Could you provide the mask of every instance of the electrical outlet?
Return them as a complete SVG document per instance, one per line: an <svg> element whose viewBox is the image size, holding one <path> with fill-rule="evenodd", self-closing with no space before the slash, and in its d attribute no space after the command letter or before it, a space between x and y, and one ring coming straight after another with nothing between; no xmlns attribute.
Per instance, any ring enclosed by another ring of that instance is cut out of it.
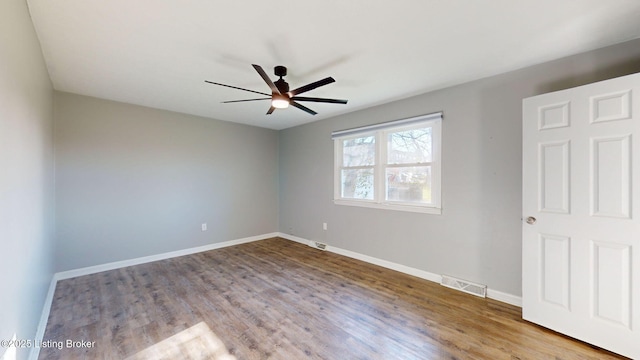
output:
<svg viewBox="0 0 640 360"><path fill-rule="evenodd" d="M323 222L323 230L327 230L328 228L326 221L324 224Z"/></svg>
<svg viewBox="0 0 640 360"><path fill-rule="evenodd" d="M207 231L207 223L202 223L201 228L202 231Z"/></svg>

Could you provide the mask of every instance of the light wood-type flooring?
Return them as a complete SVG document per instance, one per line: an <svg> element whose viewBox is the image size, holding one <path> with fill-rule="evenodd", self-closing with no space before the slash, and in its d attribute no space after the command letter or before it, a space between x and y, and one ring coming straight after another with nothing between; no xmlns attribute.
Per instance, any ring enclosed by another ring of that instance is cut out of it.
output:
<svg viewBox="0 0 640 360"><path fill-rule="evenodd" d="M615 355L524 321L519 308L489 299L483 299L443 287L435 283L279 238L276 238L69 279L58 282L44 338L50 347L41 348L39 359L203 359L226 360L261 359L404 359L623 359ZM67 340L93 342L94 348L68 347Z"/></svg>

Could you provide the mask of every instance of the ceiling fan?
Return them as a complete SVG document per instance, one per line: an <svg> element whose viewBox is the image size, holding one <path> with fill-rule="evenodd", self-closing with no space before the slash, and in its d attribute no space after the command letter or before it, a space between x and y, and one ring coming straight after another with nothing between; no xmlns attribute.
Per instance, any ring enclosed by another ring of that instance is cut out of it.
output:
<svg viewBox="0 0 640 360"><path fill-rule="evenodd" d="M328 84L335 82L335 78L329 77L300 87L293 90L289 90L289 85L283 78L287 73L287 68L283 66L275 66L274 71L275 75L280 77L278 81L273 82L267 75L261 66L253 64L254 68L271 89L271 95L261 92L205 80L208 83L227 87L259 94L271 97L251 99L224 101L222 103L230 103L265 100L271 100L271 105L266 114L270 115L277 109L282 109L286 108L290 105L302 110L312 115L316 115L318 113L297 102L301 101L342 104L346 104L348 100L309 97L302 97L298 95Z"/></svg>

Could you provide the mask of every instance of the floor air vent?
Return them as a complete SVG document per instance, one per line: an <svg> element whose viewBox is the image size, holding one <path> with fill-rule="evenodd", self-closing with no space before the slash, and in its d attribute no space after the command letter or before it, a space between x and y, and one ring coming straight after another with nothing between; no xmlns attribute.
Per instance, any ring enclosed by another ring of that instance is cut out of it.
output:
<svg viewBox="0 0 640 360"><path fill-rule="evenodd" d="M486 285L478 284L448 276L442 275L441 285L454 289L462 291L467 293L481 297L486 297Z"/></svg>
<svg viewBox="0 0 640 360"><path fill-rule="evenodd" d="M325 251L327 246L326 244L314 241L310 241L310 246L324 251L324 249Z"/></svg>

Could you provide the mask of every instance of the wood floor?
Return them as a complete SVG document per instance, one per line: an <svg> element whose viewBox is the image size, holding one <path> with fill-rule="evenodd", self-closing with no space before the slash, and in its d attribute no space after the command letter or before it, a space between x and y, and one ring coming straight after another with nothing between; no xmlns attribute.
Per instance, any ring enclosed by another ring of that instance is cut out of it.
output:
<svg viewBox="0 0 640 360"><path fill-rule="evenodd" d="M546 359L619 359L623 358L522 321L520 308L455 291L431 282L282 239L276 238L89 275L58 282L44 338L46 346L41 348L39 359L204 359L227 360L258 359ZM92 347L67 347L67 340L94 342Z"/></svg>

